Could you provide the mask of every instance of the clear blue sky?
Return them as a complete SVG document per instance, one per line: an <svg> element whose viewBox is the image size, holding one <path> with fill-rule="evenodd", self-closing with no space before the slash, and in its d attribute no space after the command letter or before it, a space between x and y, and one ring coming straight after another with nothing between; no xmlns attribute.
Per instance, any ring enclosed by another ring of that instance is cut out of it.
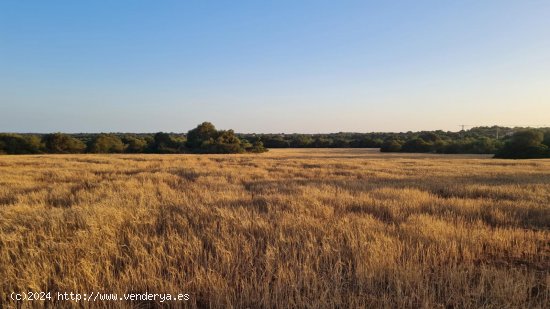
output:
<svg viewBox="0 0 550 309"><path fill-rule="evenodd" d="M490 125L499 124L537 125L550 123L550 1L515 0L473 1L187 1L118 0L114 1L2 0L0 4L0 132L151 132L162 131L185 132L206 119L222 129L232 128L239 132L280 132L399 131L433 129L458 130L458 124Z"/></svg>

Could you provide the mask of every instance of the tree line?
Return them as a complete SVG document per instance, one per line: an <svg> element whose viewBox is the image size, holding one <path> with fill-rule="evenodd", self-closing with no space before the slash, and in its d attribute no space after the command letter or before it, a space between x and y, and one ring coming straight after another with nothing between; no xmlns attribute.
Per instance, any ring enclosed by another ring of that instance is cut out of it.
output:
<svg viewBox="0 0 550 309"><path fill-rule="evenodd" d="M539 158L550 157L550 128L535 129L498 127L477 127L459 132L441 131L432 131L389 133L380 132L366 133L298 134L237 134L232 130L217 130L213 124L205 122L186 133L126 134L119 133L101 134L69 134L57 133L40 135L32 134L0 134L0 153L13 154L58 153L245 153L249 152L256 153L267 151L266 148L378 148L383 152L442 153L447 154L493 154L501 158Z"/></svg>
<svg viewBox="0 0 550 309"><path fill-rule="evenodd" d="M212 123L204 122L185 134L172 134L161 132L154 134L116 134L112 133L90 134L72 134L56 133L39 135L35 134L20 134L6 133L0 134L0 153L7 154L39 154L44 153L63 154L86 153L259 153L267 151L262 142L259 138L248 140L237 136L233 130L217 130Z"/></svg>
<svg viewBox="0 0 550 309"><path fill-rule="evenodd" d="M533 129L527 128L514 128L493 126L491 127L476 127L458 132L442 131L443 130L432 131L389 133L382 132L364 133L299 134L243 134L242 137L259 137L267 148L379 148L381 152L428 153L455 154L495 154L495 157L504 158L550 158L550 128Z"/></svg>
<svg viewBox="0 0 550 309"><path fill-rule="evenodd" d="M380 147L380 151L385 152L435 153L456 154L495 154L496 158L528 159L531 158L550 158L550 130L530 129L522 129L508 135L501 139L497 139L485 136L471 137L461 138L454 140L447 139L431 133L424 133L405 140L397 138L390 138L384 141Z"/></svg>

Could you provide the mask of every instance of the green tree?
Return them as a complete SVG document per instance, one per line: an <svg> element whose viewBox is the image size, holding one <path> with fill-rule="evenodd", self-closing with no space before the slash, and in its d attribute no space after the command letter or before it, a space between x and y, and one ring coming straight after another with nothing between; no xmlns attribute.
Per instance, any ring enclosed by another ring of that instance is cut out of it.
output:
<svg viewBox="0 0 550 309"><path fill-rule="evenodd" d="M249 151L252 149L253 145L251 142L246 139L240 138L241 143L241 147L246 151L248 152Z"/></svg>
<svg viewBox="0 0 550 309"><path fill-rule="evenodd" d="M254 135L248 137L252 140L250 142L248 139L240 138L241 142L241 146L244 150L245 152L256 153L260 153L269 151L265 148L265 147L261 139Z"/></svg>
<svg viewBox="0 0 550 309"><path fill-rule="evenodd" d="M199 148L204 148L203 145L205 142L208 146L210 144L214 144L214 139L218 136L218 132L213 124L209 122L203 122L193 129L187 132L187 141L186 145L190 148L198 149Z"/></svg>
<svg viewBox="0 0 550 309"><path fill-rule="evenodd" d="M529 129L516 132L505 144L499 152L494 156L498 158L513 158L517 159L534 158L541 158L550 157L549 148L543 143L544 139L544 135L541 130Z"/></svg>
<svg viewBox="0 0 550 309"><path fill-rule="evenodd" d="M333 139L331 144L330 147L335 148L345 148L350 146L348 141L342 138L335 138L337 139Z"/></svg>
<svg viewBox="0 0 550 309"><path fill-rule="evenodd" d="M0 153L11 154L34 154L42 152L43 146L39 137L35 135L6 134L0 134Z"/></svg>
<svg viewBox="0 0 550 309"><path fill-rule="evenodd" d="M289 148L290 146L290 142L286 140L282 137L284 136L276 135L278 136L269 136L265 138L264 139L264 143L266 147L271 148Z"/></svg>
<svg viewBox="0 0 550 309"><path fill-rule="evenodd" d="M319 137L315 138L311 145L312 147L319 148L329 148L332 144L332 140L327 138L322 137Z"/></svg>
<svg viewBox="0 0 550 309"><path fill-rule="evenodd" d="M544 137L543 144L550 148L550 130L546 130L545 134L544 132Z"/></svg>
<svg viewBox="0 0 550 309"><path fill-rule="evenodd" d="M290 146L294 148L302 148L311 147L313 143L313 140L311 136L305 135L299 134L301 135L294 135L291 140L290 142Z"/></svg>
<svg viewBox="0 0 550 309"><path fill-rule="evenodd" d="M440 140L441 139L436 133L432 132L425 132L421 134L420 134L419 138L420 138L426 142L428 143L432 143L432 144Z"/></svg>
<svg viewBox="0 0 550 309"><path fill-rule="evenodd" d="M209 146L209 152L222 153L241 153L246 150L241 146L241 142L239 138L235 134L233 130L227 130L218 132L218 135L215 140L214 144Z"/></svg>
<svg viewBox="0 0 550 309"><path fill-rule="evenodd" d="M62 154L75 153L82 153L86 149L86 145L81 141L66 134L60 133L54 133L45 135L44 135L42 140L45 146L46 151L50 153L58 153Z"/></svg>
<svg viewBox="0 0 550 309"><path fill-rule="evenodd" d="M394 139L388 139L382 143L380 150L382 152L400 152L402 149L402 142L398 140Z"/></svg>
<svg viewBox="0 0 550 309"><path fill-rule="evenodd" d="M120 138L114 135L110 134L100 134L92 140L89 146L89 152L94 153L122 153L126 147Z"/></svg>
<svg viewBox="0 0 550 309"><path fill-rule="evenodd" d="M183 152L182 145L175 140L167 133L161 132L157 132L154 136L151 144L148 151L155 153L174 153Z"/></svg>
<svg viewBox="0 0 550 309"><path fill-rule="evenodd" d="M129 153L141 153L145 151L147 147L148 143L147 140L133 136L123 136L122 141L125 145L125 151Z"/></svg>
<svg viewBox="0 0 550 309"><path fill-rule="evenodd" d="M428 142L421 138L415 138L405 142L402 147L402 151L405 152L410 152L417 153L415 152L423 153L432 151L432 144Z"/></svg>
<svg viewBox="0 0 550 309"><path fill-rule="evenodd" d="M471 147L471 153L484 154L493 154L497 152L500 147L502 147L501 143L498 141L494 139L486 137L481 137L478 139L473 141Z"/></svg>
<svg viewBox="0 0 550 309"><path fill-rule="evenodd" d="M269 151L264 147L262 140L256 140L253 144L252 148L249 151L253 153L261 153Z"/></svg>
<svg viewBox="0 0 550 309"><path fill-rule="evenodd" d="M383 140L379 139L375 139L368 137L361 137L356 139L355 139L350 142L350 146L354 148L380 148L383 143Z"/></svg>
<svg viewBox="0 0 550 309"><path fill-rule="evenodd" d="M262 152L267 151L259 139L259 138L254 135L249 135L248 137L255 141L251 144L246 138L240 139L233 130L224 130L218 131L212 123L204 122L187 133L187 140L186 145L190 151L198 153L232 153L255 152Z"/></svg>

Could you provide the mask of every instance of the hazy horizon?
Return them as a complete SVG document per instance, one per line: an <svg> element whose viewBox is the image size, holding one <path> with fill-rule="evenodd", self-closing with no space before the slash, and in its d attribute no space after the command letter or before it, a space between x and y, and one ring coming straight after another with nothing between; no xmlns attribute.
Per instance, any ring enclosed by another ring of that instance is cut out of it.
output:
<svg viewBox="0 0 550 309"><path fill-rule="evenodd" d="M477 1L449 2L433 1L378 3L359 1L342 2L302 1L218 3L209 1L180 2L176 1L98 1L89 3L66 1L5 1L0 4L0 132L185 132L203 121L210 121L221 129L232 129L240 133L402 132L428 130L458 131L460 124L480 126L549 126L550 102L550 1Z"/></svg>

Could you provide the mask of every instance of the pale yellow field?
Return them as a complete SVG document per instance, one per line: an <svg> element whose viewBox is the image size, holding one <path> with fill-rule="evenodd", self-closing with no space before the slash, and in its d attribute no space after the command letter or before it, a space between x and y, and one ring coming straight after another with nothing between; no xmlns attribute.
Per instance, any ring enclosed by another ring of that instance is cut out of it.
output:
<svg viewBox="0 0 550 309"><path fill-rule="evenodd" d="M497 160L482 156L465 156L382 154L370 149L302 150L275 150L259 155L78 155L0 156L0 307L15 306L8 298L12 291L136 292L189 293L191 300L168 305L208 308L365 308L548 308L550 301L550 160ZM149 306L153 303L107 302L85 303L66 302L55 305L92 307Z"/></svg>

